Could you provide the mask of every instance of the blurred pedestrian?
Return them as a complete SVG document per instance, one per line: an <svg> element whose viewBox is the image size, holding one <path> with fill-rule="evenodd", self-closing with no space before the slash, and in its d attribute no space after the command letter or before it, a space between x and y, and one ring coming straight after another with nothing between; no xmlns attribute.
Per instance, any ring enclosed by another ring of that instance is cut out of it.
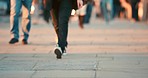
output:
<svg viewBox="0 0 148 78"><path fill-rule="evenodd" d="M96 14L96 18L100 17L102 15L101 12L101 5L100 7L101 1L99 0L94 0L94 5Z"/></svg>
<svg viewBox="0 0 148 78"><path fill-rule="evenodd" d="M32 0L11 0L11 5L10 20L10 25L11 39L9 42L10 44L14 44L18 42L19 40L19 18L21 10L22 12L22 28L23 34L22 38L23 36L22 43L23 44L28 44L29 30L30 32L31 24L31 18L30 13L32 2ZM22 11L21 9L22 7Z"/></svg>
<svg viewBox="0 0 148 78"><path fill-rule="evenodd" d="M148 0L144 0L140 3L141 5L139 6L142 6L143 3L143 16L142 20L147 21L148 24Z"/></svg>
<svg viewBox="0 0 148 78"><path fill-rule="evenodd" d="M50 12L52 19L53 25L55 29L58 39L58 41L57 45L54 50L54 52L56 55L57 59L61 59L63 54L64 53L66 52L66 48L68 44L67 40L68 32L68 22L71 15L71 13L72 9L76 9L82 7L83 5L83 1L81 0L45 0L45 10L47 11L43 11L47 13L44 13L44 17L49 15L46 14L50 14L47 12ZM48 18L46 19L44 19L48 22L49 22Z"/></svg>
<svg viewBox="0 0 148 78"><path fill-rule="evenodd" d="M106 22L109 22L112 18L113 20L113 13L114 15L113 6L113 0L101 0L101 8L103 12L103 16L104 16ZM109 12L109 8L110 7L110 14ZM108 6L108 5L109 5L109 6Z"/></svg>
<svg viewBox="0 0 148 78"><path fill-rule="evenodd" d="M86 24L90 23L90 20L91 16L94 3L94 0L88 0L86 9L86 13L84 17L83 23Z"/></svg>
<svg viewBox="0 0 148 78"><path fill-rule="evenodd" d="M128 20L131 20L132 18L132 9L129 3L125 0L120 0L121 5L125 10L127 12L127 16Z"/></svg>
<svg viewBox="0 0 148 78"><path fill-rule="evenodd" d="M84 28L84 24L83 26L84 22L84 16L86 15L86 11L87 5L83 5L85 6L81 6L83 7L81 8L76 11L78 16L79 24L79 26L82 30Z"/></svg>
<svg viewBox="0 0 148 78"><path fill-rule="evenodd" d="M142 0L127 0L130 4L132 8L132 15L133 21L139 21L138 12L138 7L140 6L138 6L140 1Z"/></svg>
<svg viewBox="0 0 148 78"><path fill-rule="evenodd" d="M121 5L120 0L113 0L113 8L114 12L113 17L119 16L122 8Z"/></svg>
<svg viewBox="0 0 148 78"><path fill-rule="evenodd" d="M31 12L32 16L32 24L36 24L35 25L39 23L39 0L33 0L32 4L32 8Z"/></svg>

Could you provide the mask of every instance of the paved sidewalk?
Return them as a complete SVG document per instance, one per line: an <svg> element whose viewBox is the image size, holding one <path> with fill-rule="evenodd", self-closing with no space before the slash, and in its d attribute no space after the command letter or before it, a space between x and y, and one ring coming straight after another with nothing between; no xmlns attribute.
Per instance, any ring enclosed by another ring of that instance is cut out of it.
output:
<svg viewBox="0 0 148 78"><path fill-rule="evenodd" d="M8 43L10 39L9 30L9 21L6 20L3 22L0 21L0 72L0 78L148 78L148 25L144 23L132 23L126 20L115 19L108 24L106 24L103 20L99 19L92 18L91 24L85 26L83 30L78 27L78 23L72 20L70 21L68 41L69 45L67 49L68 55L64 56L61 60L57 60L53 52L53 48L55 47L55 33L53 28L51 24L46 24L42 19L38 19L38 24L33 24L30 34L29 45L22 45L20 38L20 42L14 45L9 45Z"/></svg>

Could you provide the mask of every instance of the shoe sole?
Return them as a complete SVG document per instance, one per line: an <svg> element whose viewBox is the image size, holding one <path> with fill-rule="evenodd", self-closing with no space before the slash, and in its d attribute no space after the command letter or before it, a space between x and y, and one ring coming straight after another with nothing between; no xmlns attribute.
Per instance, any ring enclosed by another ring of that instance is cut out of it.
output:
<svg viewBox="0 0 148 78"><path fill-rule="evenodd" d="M9 42L9 44L13 44L11 45L16 44L19 42L19 41L12 43Z"/></svg>
<svg viewBox="0 0 148 78"><path fill-rule="evenodd" d="M57 59L61 59L62 58L62 54L59 49L55 49L54 53L57 55Z"/></svg>
<svg viewBox="0 0 148 78"><path fill-rule="evenodd" d="M68 54L66 53L61 54L65 56Z"/></svg>
<svg viewBox="0 0 148 78"><path fill-rule="evenodd" d="M29 43L22 42L23 45L27 45Z"/></svg>

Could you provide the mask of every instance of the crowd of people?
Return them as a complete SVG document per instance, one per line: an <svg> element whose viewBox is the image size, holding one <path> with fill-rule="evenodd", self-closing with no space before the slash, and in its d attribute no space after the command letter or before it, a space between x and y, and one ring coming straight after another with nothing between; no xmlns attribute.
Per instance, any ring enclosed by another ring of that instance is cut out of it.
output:
<svg viewBox="0 0 148 78"><path fill-rule="evenodd" d="M124 17L128 19L128 20L135 21L139 21L141 20L139 15L138 12L139 14L139 9L142 8L143 8L143 14L147 14L148 12L147 10L148 2L147 0L94 0L93 3L89 4L87 4L87 7L86 12L90 12L91 14L91 10L87 11L88 7L90 9L92 9L94 5L94 7L96 11L96 17L98 17L103 16L106 22L108 22L113 19L117 16L120 17ZM86 15L87 17L87 14Z"/></svg>
<svg viewBox="0 0 148 78"><path fill-rule="evenodd" d="M79 27L83 29L84 28L83 24L87 24L90 23L90 19L92 14L93 9L95 9L96 17L97 18L103 17L107 24L108 23L112 20L117 17L120 18L125 18L130 21L132 22L136 22L144 20L147 20L148 18L148 1L146 0L87 0L87 4L80 9L79 8L76 12L76 16L78 16L79 20Z"/></svg>
<svg viewBox="0 0 148 78"><path fill-rule="evenodd" d="M49 22L49 17L53 18L52 19L53 26L55 30L56 35L58 40L54 49L54 53L56 54L56 58L59 59L61 59L63 54L67 53L66 52L66 48L68 44L67 40L68 32L68 27L69 17L70 19L72 9L77 9L82 8L83 5L86 4L85 0L42 0L43 6L43 16L45 21L48 22ZM10 32L11 38L9 42L9 44L13 44L18 43L20 39L19 30L19 22L20 12L22 12L22 22L21 20L22 25L22 29L23 35L20 37L22 37L22 41L21 41L23 45L27 45L28 44L29 34L31 27L31 7L32 5L36 5L38 1L34 0L10 0L11 7L10 12Z"/></svg>
<svg viewBox="0 0 148 78"><path fill-rule="evenodd" d="M19 22L20 12L22 12L22 27L23 35L21 36L22 38L22 44L28 44L29 33L31 28L31 15L32 11L31 10L31 6L33 6L37 8L37 12L34 12L35 15L40 15L39 10L42 10L41 14L46 22L48 23L50 18L52 19L53 26L57 35L57 39L58 39L54 52L57 56L57 59L61 59L63 54L66 53L66 48L68 44L67 40L68 32L68 22L71 15L71 12L73 8L76 12L75 13L79 18L79 24L78 24L82 29L84 28L83 24L87 24L90 23L90 20L92 13L93 6L95 8L96 12L96 16L97 18L103 16L105 21L108 23L109 22L115 18L116 16L123 17L121 16L128 18L128 20L136 21L140 21L138 14L139 7L142 6L142 2L143 0L18 0L10 0L11 5L10 14L10 32L11 38L9 42L9 44L14 44L18 42L19 42L20 35L19 34ZM147 15L148 11L147 9L144 14L147 20ZM147 4L148 4L147 2L146 7L148 7Z"/></svg>
<svg viewBox="0 0 148 78"><path fill-rule="evenodd" d="M86 0L87 2L86 6L85 4L81 9L76 10L76 13L74 13L78 16L79 20L78 19L79 23L78 25L83 29L84 28L83 24L86 24L90 22L90 20L92 13L93 9L95 9L96 14L96 18L101 17L103 17L106 22L107 23L108 23L112 20L117 17L121 18L125 18L133 22L144 20L147 20L148 18L148 1L146 0ZM39 5L38 6L38 8L41 10L43 10L43 6L42 5L44 0L34 0L32 1L36 3L35 6ZM36 12L34 13L40 13L38 12L40 11ZM46 16L45 19L48 19ZM142 11L141 9L142 7ZM41 14L41 11L40 12Z"/></svg>

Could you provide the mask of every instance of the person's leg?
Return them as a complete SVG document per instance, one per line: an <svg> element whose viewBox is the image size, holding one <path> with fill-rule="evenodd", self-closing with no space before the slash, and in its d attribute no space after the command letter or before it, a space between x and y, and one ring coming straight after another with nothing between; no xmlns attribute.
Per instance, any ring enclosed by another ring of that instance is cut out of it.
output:
<svg viewBox="0 0 148 78"><path fill-rule="evenodd" d="M138 8L137 4L132 4L132 17L137 21L139 21L138 12Z"/></svg>
<svg viewBox="0 0 148 78"><path fill-rule="evenodd" d="M52 17L52 22L54 29L56 33L56 35L55 40L58 45L58 39L59 41L58 36L59 31L58 22L58 18L59 8L60 2L54 1L53 0L53 4L57 4L52 6L54 7L50 10L51 19ZM58 5L58 6L57 7L57 5Z"/></svg>
<svg viewBox="0 0 148 78"><path fill-rule="evenodd" d="M53 11L52 9L50 13L53 15L51 15L52 17L53 23L56 33L58 37L58 41L57 45L54 50L54 52L57 56L56 55L57 59L61 59L63 54L65 54L65 46L66 48L68 43L67 42L68 27L68 23L72 8L72 6L70 2L69 4L69 0L61 0L63 1L56 2L56 5L54 6L53 7ZM57 2L59 5L57 6Z"/></svg>
<svg viewBox="0 0 148 78"><path fill-rule="evenodd" d="M113 0L109 0L110 5L111 9L110 12L111 10L110 15L110 19L113 19L114 15L114 7Z"/></svg>
<svg viewBox="0 0 148 78"><path fill-rule="evenodd" d="M148 22L148 1L146 2L147 4L145 9L146 9L145 13L146 13L145 17L146 15L147 24Z"/></svg>
<svg viewBox="0 0 148 78"><path fill-rule="evenodd" d="M94 4L96 4L94 6L96 14L96 18L98 18L100 15L100 0L94 0Z"/></svg>
<svg viewBox="0 0 148 78"><path fill-rule="evenodd" d="M54 1L56 0L43 0L43 19L48 23L49 23L50 13L50 9L51 11L53 4L52 6L53 2Z"/></svg>
<svg viewBox="0 0 148 78"><path fill-rule="evenodd" d="M84 16L82 15L80 15L78 16L79 20L79 26L82 30L84 28L83 24Z"/></svg>
<svg viewBox="0 0 148 78"><path fill-rule="evenodd" d="M10 25L11 29L10 27L11 31L11 37L13 38L17 38L18 40L19 36L19 17L21 6L22 5L21 1L13 0L11 0L11 6L10 19Z"/></svg>
<svg viewBox="0 0 148 78"><path fill-rule="evenodd" d="M19 35L19 17L20 11L22 4L21 0L11 0L11 7L10 11L11 9L10 16L10 28L11 38L12 38L9 43L12 44L16 43L17 41L18 43Z"/></svg>
<svg viewBox="0 0 148 78"><path fill-rule="evenodd" d="M102 6L103 15L105 19L106 23L107 22L109 21L107 9L107 0L103 0L102 3L101 7Z"/></svg>
<svg viewBox="0 0 148 78"><path fill-rule="evenodd" d="M58 35L58 28L59 30L57 20L56 14L57 16L55 9L51 9L50 12L51 17L52 19L52 23L54 27L57 37Z"/></svg>
<svg viewBox="0 0 148 78"><path fill-rule="evenodd" d="M59 15L59 9L60 5L59 7L60 4L61 3L56 0L54 2L53 0L53 5L51 11L50 9L50 13L52 20L52 24L53 22L54 29L56 33L57 38L56 43L56 47L54 48L54 52L56 55L56 57L57 59L61 59L62 57L63 52L62 52L61 48L58 43L59 43L59 17L58 19Z"/></svg>
<svg viewBox="0 0 148 78"><path fill-rule="evenodd" d="M26 40L27 42L28 39L31 26L31 17L30 12L31 10L32 0L24 0L23 2L22 15L22 28L24 35L23 41L24 40Z"/></svg>
<svg viewBox="0 0 148 78"><path fill-rule="evenodd" d="M90 21L91 16L92 12L93 4L92 3L88 3L87 5L86 12L86 16L85 14L83 23L89 23Z"/></svg>
<svg viewBox="0 0 148 78"><path fill-rule="evenodd" d="M84 27L83 25L84 17L86 15L86 11L87 5L85 5L81 7L78 11L79 22L79 26L82 30Z"/></svg>
<svg viewBox="0 0 148 78"><path fill-rule="evenodd" d="M59 29L58 40L59 38L58 43L62 50L64 50L67 45L67 40L68 30L68 26L69 18L71 14L72 6L69 2L69 0L62 0L60 5L59 10L58 25Z"/></svg>
<svg viewBox="0 0 148 78"><path fill-rule="evenodd" d="M127 12L127 17L130 21L132 17L132 9L131 5L124 0L121 0L121 7L122 5L123 9L124 7Z"/></svg>
<svg viewBox="0 0 148 78"><path fill-rule="evenodd" d="M148 1L147 0L143 0L142 4L143 2L143 13L142 20L145 21L147 20L147 16L148 12L147 14L148 8Z"/></svg>
<svg viewBox="0 0 148 78"><path fill-rule="evenodd" d="M52 19L52 23L54 27L57 37L59 32L59 28L58 24L59 18L58 19L59 15L59 8L60 2L57 2L56 0L52 2L54 3L52 4L54 4L51 10L50 9L50 14ZM56 5L55 6L55 4L56 4Z"/></svg>

